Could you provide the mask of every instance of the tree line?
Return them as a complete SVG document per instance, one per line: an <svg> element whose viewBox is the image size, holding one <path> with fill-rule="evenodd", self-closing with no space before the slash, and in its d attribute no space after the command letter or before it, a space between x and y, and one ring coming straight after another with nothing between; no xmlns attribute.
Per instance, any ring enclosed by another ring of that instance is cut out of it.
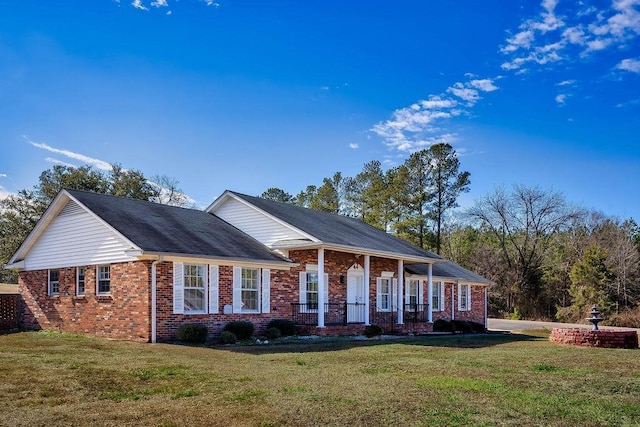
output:
<svg viewBox="0 0 640 427"><path fill-rule="evenodd" d="M640 229L634 219L619 220L600 213L571 205L560 192L516 185L511 189L499 188L475 201L471 207L461 211L456 210L458 195L470 189L470 173L462 171L455 151L449 144L436 144L425 150L414 153L401 165L384 171L379 161L368 162L355 177L345 177L340 172L323 179L321 186L309 185L295 196L277 188L269 188L260 197L355 217L421 247L435 252L493 281L494 285L489 288L490 315L501 317L578 321L585 318L594 303L607 316L614 317L620 322L640 327Z"/></svg>
<svg viewBox="0 0 640 427"><path fill-rule="evenodd" d="M40 174L38 182L31 190L24 189L0 201L0 267L6 264L29 234L55 197L62 188L83 190L179 206L189 206L189 200L180 190L176 179L163 175L157 175L148 180L141 171L124 169L120 164L113 164L108 172L97 171L90 166L73 167L64 165L56 165ZM17 283L17 272L0 268L0 282Z"/></svg>
<svg viewBox="0 0 640 427"><path fill-rule="evenodd" d="M460 170L460 162L456 152L449 144L436 144L410 155L401 165L385 169L379 161L370 161L352 178L337 172L323 179L320 185L309 184L295 196L279 188L268 188L260 197L357 218L420 247L433 251L493 281L489 289L490 315L575 321L586 317L592 304L597 304L604 315L640 328L640 229L633 218L622 220L571 205L560 192L517 185L510 189L500 188L476 200L469 209L456 209L459 196L470 189L470 172ZM89 166L75 167L57 165L41 173L37 186L0 201L0 265L4 265L18 248L61 188L79 189L187 207L190 202L179 189L177 180L164 176L145 178L141 172L114 165L108 173L96 171ZM18 280L14 271L0 270L0 282L14 283Z"/></svg>

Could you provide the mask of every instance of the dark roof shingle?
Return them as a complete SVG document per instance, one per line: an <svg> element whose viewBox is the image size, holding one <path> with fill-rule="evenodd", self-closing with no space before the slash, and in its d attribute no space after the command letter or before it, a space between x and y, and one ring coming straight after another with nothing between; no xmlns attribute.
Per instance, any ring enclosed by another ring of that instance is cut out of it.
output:
<svg viewBox="0 0 640 427"><path fill-rule="evenodd" d="M288 261L256 240L214 215L200 210L176 207L149 202L77 190L65 190L72 196L144 251L152 252L237 259L256 260L276 262Z"/></svg>
<svg viewBox="0 0 640 427"><path fill-rule="evenodd" d="M433 277L453 278L464 281L475 283L485 284L489 285L493 282L451 261L445 261L447 262L433 264L432 271ZM425 264L413 264L405 266L405 270L411 274L424 275L428 275L428 266Z"/></svg>
<svg viewBox="0 0 640 427"><path fill-rule="evenodd" d="M325 244L331 244L355 248L359 248L424 258L441 259L441 257L433 253L422 249L372 226L358 219L345 216L311 209L229 191L229 192L306 233L318 239Z"/></svg>

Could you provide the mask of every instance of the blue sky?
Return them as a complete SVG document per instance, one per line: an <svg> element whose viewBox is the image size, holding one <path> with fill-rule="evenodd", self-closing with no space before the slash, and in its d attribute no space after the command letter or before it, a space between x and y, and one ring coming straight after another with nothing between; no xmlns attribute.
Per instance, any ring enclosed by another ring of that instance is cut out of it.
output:
<svg viewBox="0 0 640 427"><path fill-rule="evenodd" d="M108 168L110 162L141 171L148 177L158 174L177 178L183 191L202 207L227 189L258 195L269 187L279 187L293 194L339 171L353 177L367 161L381 160L387 168L402 163L410 153L436 142L450 142L460 155L461 167L471 173L471 191L459 200L464 207L501 185L522 184L562 192L569 202L624 219L632 216L640 223L640 0L564 1L369 1L99 0L85 1L5 0L0 19L0 196L35 186L40 172L57 163Z"/></svg>

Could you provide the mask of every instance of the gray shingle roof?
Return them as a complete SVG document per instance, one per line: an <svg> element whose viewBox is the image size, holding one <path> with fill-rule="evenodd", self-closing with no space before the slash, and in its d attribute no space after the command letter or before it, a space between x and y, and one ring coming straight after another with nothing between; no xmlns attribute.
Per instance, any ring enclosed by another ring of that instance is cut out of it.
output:
<svg viewBox="0 0 640 427"><path fill-rule="evenodd" d="M275 262L288 261L259 242L212 214L199 210L175 207L149 202L77 190L65 190L72 196L144 251L152 252L237 259L256 260Z"/></svg>
<svg viewBox="0 0 640 427"><path fill-rule="evenodd" d="M230 191L231 193L279 219L318 239L325 244L330 244L349 247L373 250L403 255L436 259L441 259L441 257L431 252L424 250L374 227L358 219L321 211L314 210L286 203L282 203Z"/></svg>
<svg viewBox="0 0 640 427"><path fill-rule="evenodd" d="M450 261L442 263L433 264L432 271L433 277L451 278L463 281L488 285L492 283L491 281ZM428 266L425 264L413 264L405 266L405 270L411 274L424 275L428 275Z"/></svg>

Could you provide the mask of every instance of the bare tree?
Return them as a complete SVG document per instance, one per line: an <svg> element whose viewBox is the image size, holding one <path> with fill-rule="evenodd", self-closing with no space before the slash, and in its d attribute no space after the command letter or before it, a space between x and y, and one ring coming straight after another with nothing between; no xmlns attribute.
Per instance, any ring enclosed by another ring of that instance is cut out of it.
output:
<svg viewBox="0 0 640 427"><path fill-rule="evenodd" d="M507 282L511 283L513 301L507 301L507 309L518 308L524 316L534 316L538 314L538 304L541 292L543 259L552 237L557 233L567 228L581 213L569 207L562 194L551 191L544 191L537 187L515 186L512 193L508 193L502 188L497 189L492 193L478 200L472 208L468 210L468 215L497 239L509 275Z"/></svg>
<svg viewBox="0 0 640 427"><path fill-rule="evenodd" d="M193 203L187 195L185 195L179 187L179 181L175 178L164 175L154 175L150 181L151 185L157 190L155 197L151 200L157 203L173 206L184 207L192 207Z"/></svg>

